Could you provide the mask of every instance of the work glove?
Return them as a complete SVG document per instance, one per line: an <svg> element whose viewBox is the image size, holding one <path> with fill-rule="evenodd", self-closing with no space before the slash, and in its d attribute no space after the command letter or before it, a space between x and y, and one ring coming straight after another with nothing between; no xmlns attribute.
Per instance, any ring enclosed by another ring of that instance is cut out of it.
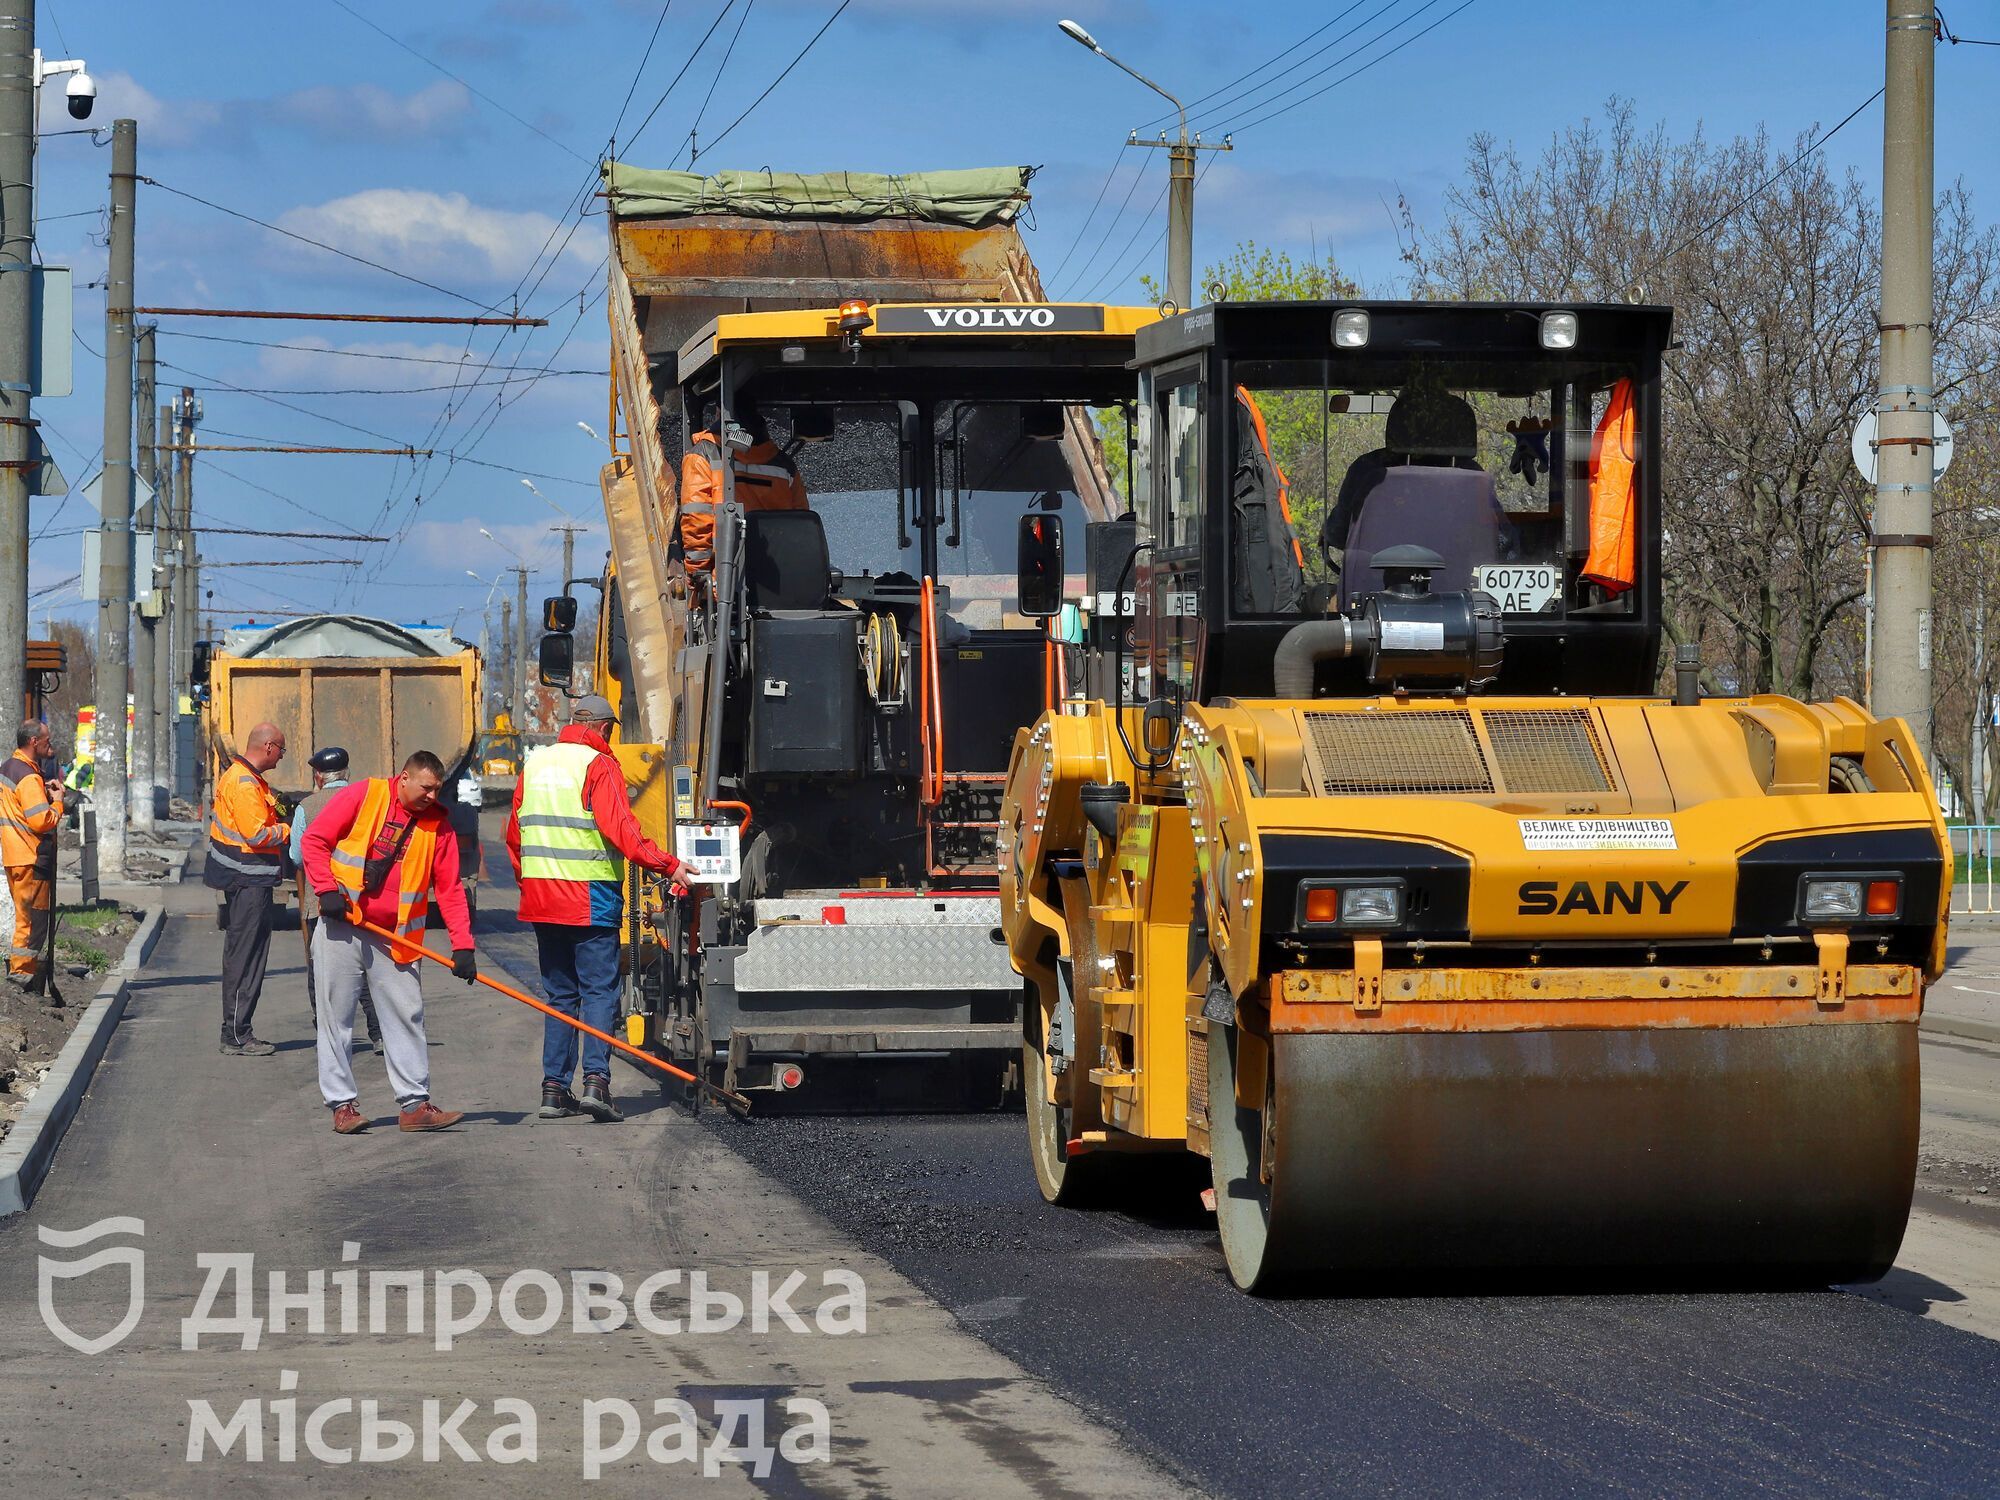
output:
<svg viewBox="0 0 2000 1500"><path fill-rule="evenodd" d="M470 985L478 977L474 950L470 948L453 949L452 969L453 975Z"/></svg>
<svg viewBox="0 0 2000 1500"><path fill-rule="evenodd" d="M357 920L352 904L344 888L337 887L327 892L319 893L321 920L346 920L351 923Z"/></svg>

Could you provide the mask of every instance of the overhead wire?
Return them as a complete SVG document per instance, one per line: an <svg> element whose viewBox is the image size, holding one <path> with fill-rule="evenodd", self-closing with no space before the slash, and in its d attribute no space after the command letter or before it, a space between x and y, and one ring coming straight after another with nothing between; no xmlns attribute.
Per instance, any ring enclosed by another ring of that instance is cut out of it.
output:
<svg viewBox="0 0 2000 1500"><path fill-rule="evenodd" d="M1354 0L1346 8L1266 61L1205 93L1187 101L1184 106L1190 113L1232 88L1293 55L1297 50L1343 19L1368 0ZM1169 111L1142 123L1137 130L1148 130L1176 120L1179 112Z"/></svg>
<svg viewBox="0 0 2000 1500"><path fill-rule="evenodd" d="M709 143L708 150L712 151L757 109L811 51L851 4L853 0L840 0L839 4L817 31L762 93L717 136Z"/></svg>
<svg viewBox="0 0 2000 1500"><path fill-rule="evenodd" d="M1638 286L1653 272L1669 262L1683 250L1707 237L1767 189L1819 151L1836 135L1885 93L1886 86L1874 91L1832 127L1823 133L1703 226L1674 244L1629 278L1620 289L1621 294Z"/></svg>
<svg viewBox="0 0 2000 1500"><path fill-rule="evenodd" d="M257 226L271 232L332 254L478 308L489 310L501 304L486 302L318 239L291 230L162 182L152 177L140 175L137 181Z"/></svg>
<svg viewBox="0 0 2000 1500"><path fill-rule="evenodd" d="M564 152L580 161L589 160L585 156L507 107L463 78L357 11L344 0L332 0L333 4L401 49L449 79L459 84L480 100Z"/></svg>
<svg viewBox="0 0 2000 1500"><path fill-rule="evenodd" d="M1071 292L1083 285L1085 278L1089 276L1124 219L1139 185L1145 178L1150 157L1142 157L1133 178L1117 211L1107 223L1096 244L1070 283ZM1073 294L1068 300L1078 300Z"/></svg>
<svg viewBox="0 0 2000 1500"><path fill-rule="evenodd" d="M711 75L709 86L697 111L689 132L689 158L688 165L691 170L700 155L698 132L708 106L731 60L756 0L747 0L720 63Z"/></svg>
<svg viewBox="0 0 2000 1500"><path fill-rule="evenodd" d="M1048 275L1046 281L1051 284L1060 278L1095 218L1126 155L1133 148L1130 139L1122 143L1111 168L1106 174L1089 211L1060 261Z"/></svg>
<svg viewBox="0 0 2000 1500"><path fill-rule="evenodd" d="M1433 31L1477 1L1464 0L1452 9L1378 55L1316 89L1275 108L1270 106L1345 63L1353 60L1439 4L1443 0L1425 0L1424 4L1321 68L1306 75L1285 89L1264 99L1245 104L1238 115L1224 119L1208 128L1234 133L1241 133L1277 118L1325 94L1376 66ZM1255 115L1245 121L1243 115Z"/></svg>

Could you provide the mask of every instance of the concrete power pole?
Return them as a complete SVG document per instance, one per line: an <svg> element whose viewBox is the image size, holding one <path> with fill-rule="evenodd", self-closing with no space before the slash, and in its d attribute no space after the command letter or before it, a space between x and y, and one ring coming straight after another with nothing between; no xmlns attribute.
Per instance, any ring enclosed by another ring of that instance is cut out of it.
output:
<svg viewBox="0 0 2000 1500"><path fill-rule="evenodd" d="M125 714L131 647L133 472L133 383L134 217L136 186L136 122L124 118L113 123L110 189L110 248L107 282L103 466L101 476L102 517L97 624L97 717L93 801L97 809L100 871L117 880L125 871L128 801Z"/></svg>
<svg viewBox="0 0 2000 1500"><path fill-rule="evenodd" d="M34 0L0 0L0 706L9 718L23 711L25 702L28 601L29 503L33 427L30 418L30 334L34 240L32 173L35 122L34 53Z"/></svg>
<svg viewBox="0 0 2000 1500"><path fill-rule="evenodd" d="M518 674L513 662L512 602L503 597L500 602L500 647L503 663L501 702L517 734L521 729L518 713L519 707L515 697L515 686Z"/></svg>
<svg viewBox="0 0 2000 1500"><path fill-rule="evenodd" d="M150 833L154 826L161 734L157 711L155 638L160 625L157 597L148 611L135 610L132 659L134 718L130 788L131 819L134 830ZM154 417L156 365L153 326L137 328L136 451L137 473L150 492L135 516L135 537L144 534L154 543L156 559L158 522ZM155 567L152 577L134 577L134 594L157 591Z"/></svg>
<svg viewBox="0 0 2000 1500"><path fill-rule="evenodd" d="M161 789L162 807L174 796L180 752L176 739L176 719L180 688L175 676L174 631L177 568L163 562L156 570L157 586L162 592L162 607L154 629L155 741L155 779ZM154 453L154 481L158 491L156 499L156 558L163 558L178 547L175 530L174 456L171 450L173 424L171 403L159 403L155 432L163 447Z"/></svg>
<svg viewBox="0 0 2000 1500"><path fill-rule="evenodd" d="M524 565L513 568L517 575L516 633L514 671L510 685L516 704L515 722L517 731L526 733L525 717L530 703L529 692L530 677L528 663L529 620L527 605L527 580L530 572Z"/></svg>
<svg viewBox="0 0 2000 1500"><path fill-rule="evenodd" d="M1877 477L1873 535L1876 589L1873 710L1906 719L1928 763L1932 741L1931 707L1933 487L1933 164L1935 9L1930 0L1887 0Z"/></svg>
<svg viewBox="0 0 2000 1500"><path fill-rule="evenodd" d="M175 524L177 556L174 585L175 615L174 625L175 681L184 692L192 677L193 643L198 634L199 574L195 535L192 524L193 463L192 446L201 412L192 387L183 387L176 404L176 433ZM176 792L192 803L200 799L200 754L191 714L175 713L175 731L180 755Z"/></svg>

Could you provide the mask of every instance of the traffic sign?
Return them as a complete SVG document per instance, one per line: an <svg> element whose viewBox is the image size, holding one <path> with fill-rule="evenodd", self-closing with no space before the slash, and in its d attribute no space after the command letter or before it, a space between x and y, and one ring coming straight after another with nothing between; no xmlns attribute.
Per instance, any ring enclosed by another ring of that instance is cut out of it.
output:
<svg viewBox="0 0 2000 1500"><path fill-rule="evenodd" d="M1857 423L1852 439L1851 450L1854 462L1865 482L1873 486L1877 481L1878 414L1873 410L1864 413ZM1933 411L1933 480L1940 478L1950 465L1953 451L1953 435L1951 427L1941 413Z"/></svg>

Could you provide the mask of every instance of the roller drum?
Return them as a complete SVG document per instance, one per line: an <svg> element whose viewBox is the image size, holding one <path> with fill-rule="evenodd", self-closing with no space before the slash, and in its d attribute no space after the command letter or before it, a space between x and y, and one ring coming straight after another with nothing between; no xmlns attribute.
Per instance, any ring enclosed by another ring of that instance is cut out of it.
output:
<svg viewBox="0 0 2000 1500"><path fill-rule="evenodd" d="M1235 1028L1210 1027L1214 1170L1225 1251L1238 1284L1258 1290L1313 1271L1541 1268L1657 1268L1746 1280L1872 1280L1894 1263L1912 1200L1918 1139L1919 1085L1916 1026L1902 1021L1729 1029L1282 1035L1274 1038L1266 1111L1230 1107L1236 1076Z"/></svg>

